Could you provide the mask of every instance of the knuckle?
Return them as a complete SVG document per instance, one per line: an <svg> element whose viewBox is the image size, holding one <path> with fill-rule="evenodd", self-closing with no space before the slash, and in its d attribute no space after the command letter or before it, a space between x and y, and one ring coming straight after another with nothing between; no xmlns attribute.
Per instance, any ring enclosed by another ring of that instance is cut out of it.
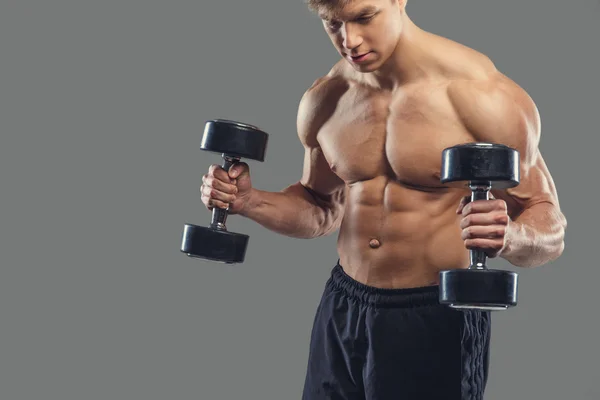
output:
<svg viewBox="0 0 600 400"><path fill-rule="evenodd" d="M215 179L220 180L224 179L226 177L227 173L219 166L218 166L214 168L211 174Z"/></svg>
<svg viewBox="0 0 600 400"><path fill-rule="evenodd" d="M472 237L472 231L471 227L465 227L467 228L463 229L463 235L462 233L463 239L471 239Z"/></svg>
<svg viewBox="0 0 600 400"><path fill-rule="evenodd" d="M494 201L494 207L497 209L501 210L505 210L506 208L506 203L502 200L497 199L492 201Z"/></svg>
<svg viewBox="0 0 600 400"><path fill-rule="evenodd" d="M211 187L214 189L220 189L221 181L216 177L214 177L211 181Z"/></svg>
<svg viewBox="0 0 600 400"><path fill-rule="evenodd" d="M214 170L211 175L214 181L217 181L222 179L222 171L218 170Z"/></svg>
<svg viewBox="0 0 600 400"><path fill-rule="evenodd" d="M232 185L227 182L219 181L219 190L223 192L224 193L230 194L233 193L232 190Z"/></svg>
<svg viewBox="0 0 600 400"><path fill-rule="evenodd" d="M227 193L228 191L227 185L225 185L223 181L218 181L216 185L214 186L222 193Z"/></svg>
<svg viewBox="0 0 600 400"><path fill-rule="evenodd" d="M221 183L229 183L231 178L230 179L229 173L224 170L220 170L222 171L218 171L218 179L220 182Z"/></svg>

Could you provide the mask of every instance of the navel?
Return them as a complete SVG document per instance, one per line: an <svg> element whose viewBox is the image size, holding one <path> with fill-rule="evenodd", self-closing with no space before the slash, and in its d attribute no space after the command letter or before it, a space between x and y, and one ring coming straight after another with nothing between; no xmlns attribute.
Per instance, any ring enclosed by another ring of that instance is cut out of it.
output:
<svg viewBox="0 0 600 400"><path fill-rule="evenodd" d="M370 240L369 245L370 247L376 249L374 248L379 248L381 245L380 241L377 239L374 238Z"/></svg>

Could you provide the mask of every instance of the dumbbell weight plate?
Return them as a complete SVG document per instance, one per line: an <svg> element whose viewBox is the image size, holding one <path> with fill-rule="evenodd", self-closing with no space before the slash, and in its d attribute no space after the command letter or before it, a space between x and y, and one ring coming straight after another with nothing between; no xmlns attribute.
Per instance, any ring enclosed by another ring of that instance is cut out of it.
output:
<svg viewBox="0 0 600 400"><path fill-rule="evenodd" d="M515 306L517 303L517 289L518 275L513 272L501 270L483 269L454 269L440 272L440 292L439 297L440 303L449 305L455 308L469 308L474 309L479 308L491 310L495 309L500 310Z"/></svg>
<svg viewBox="0 0 600 400"><path fill-rule="evenodd" d="M268 134L251 125L229 120L219 119L214 119L206 122L200 148L207 151L225 154L231 157L245 158L262 162L264 161L268 142Z"/></svg>
<svg viewBox="0 0 600 400"><path fill-rule="evenodd" d="M231 264L236 263L242 263L244 260L249 239L248 235L221 230L189 224L185 224L182 238L181 251L192 257Z"/></svg>
<svg viewBox="0 0 600 400"><path fill-rule="evenodd" d="M519 155L518 151L502 144L477 143L468 143L447 148L442 153L441 182L454 187L464 187L464 182L487 182L495 189L504 189L514 187L519 184L520 176L518 159Z"/></svg>

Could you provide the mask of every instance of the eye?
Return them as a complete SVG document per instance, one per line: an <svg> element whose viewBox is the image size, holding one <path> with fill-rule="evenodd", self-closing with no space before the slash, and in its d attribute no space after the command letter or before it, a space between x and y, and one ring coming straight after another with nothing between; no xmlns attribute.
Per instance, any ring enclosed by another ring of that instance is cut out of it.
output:
<svg viewBox="0 0 600 400"><path fill-rule="evenodd" d="M370 16L363 16L356 19L356 21L362 24L364 24L370 21L374 16L372 15Z"/></svg>
<svg viewBox="0 0 600 400"><path fill-rule="evenodd" d="M338 21L333 21L329 20L331 21L326 21L326 26L330 29L335 29L339 28L340 24L340 22Z"/></svg>

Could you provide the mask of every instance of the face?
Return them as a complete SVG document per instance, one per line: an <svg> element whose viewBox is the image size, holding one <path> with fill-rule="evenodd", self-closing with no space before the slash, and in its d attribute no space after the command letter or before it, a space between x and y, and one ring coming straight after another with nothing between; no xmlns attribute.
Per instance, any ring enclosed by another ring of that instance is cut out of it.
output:
<svg viewBox="0 0 600 400"><path fill-rule="evenodd" d="M347 5L336 11L323 11L319 13L326 31L332 42L342 57L346 59L355 69L361 72L369 72L377 70L392 54L397 45L402 28L402 0L353 0Z"/></svg>

